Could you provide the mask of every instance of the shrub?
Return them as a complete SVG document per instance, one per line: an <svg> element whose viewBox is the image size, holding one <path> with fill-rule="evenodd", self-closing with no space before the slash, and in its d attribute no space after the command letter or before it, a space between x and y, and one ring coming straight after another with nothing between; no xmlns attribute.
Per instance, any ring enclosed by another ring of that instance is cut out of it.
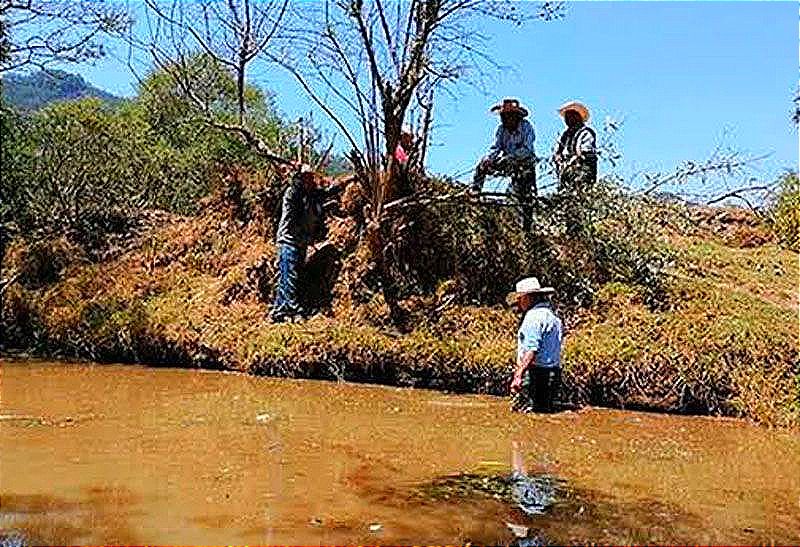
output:
<svg viewBox="0 0 800 547"><path fill-rule="evenodd" d="M393 239L394 276L403 296L434 293L443 282L464 303L489 304L503 303L510 289L519 278L529 275L537 276L541 282L557 286L559 304L573 310L590 304L597 289L608 282L622 282L641 287L647 303L654 304L664 298L663 274L670 262L670 254L665 245L659 242L658 208L653 204L629 195L611 182L601 180L593 190L580 196L566 189L541 198L536 206L533 231L524 234L520 229L515 206L506 204L481 204L462 200L425 207L415 218L411 214ZM454 187L445 181L434 181L430 184L438 191L452 191Z"/></svg>
<svg viewBox="0 0 800 547"><path fill-rule="evenodd" d="M780 242L786 247L795 251L800 251L800 180L796 173L788 173L780 180L778 194L771 208L769 217L774 231Z"/></svg>

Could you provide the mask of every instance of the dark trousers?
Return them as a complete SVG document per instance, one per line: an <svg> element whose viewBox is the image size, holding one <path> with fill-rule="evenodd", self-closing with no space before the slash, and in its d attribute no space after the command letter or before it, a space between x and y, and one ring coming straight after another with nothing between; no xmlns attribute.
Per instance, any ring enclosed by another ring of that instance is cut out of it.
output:
<svg viewBox="0 0 800 547"><path fill-rule="evenodd" d="M275 293L275 298L272 310L273 319L281 320L294 315L302 314L304 310L300 303L299 294L300 275L306 259L306 249L280 243L278 247L279 261L279 278Z"/></svg>
<svg viewBox="0 0 800 547"><path fill-rule="evenodd" d="M593 187L597 181L597 158L590 158L583 161L573 163L559 171L559 182L562 190L567 190L573 193L579 192L583 192Z"/></svg>
<svg viewBox="0 0 800 547"><path fill-rule="evenodd" d="M560 386L560 382L561 372L560 368L538 367L534 367L532 372L533 380L533 391L532 395L535 410L541 412L553 412L554 408L554 401Z"/></svg>
<svg viewBox="0 0 800 547"><path fill-rule="evenodd" d="M531 411L550 413L554 411L554 401L560 389L561 369L557 367L538 367L534 366L526 371L520 391L511 397L511 410L524 412Z"/></svg>
<svg viewBox="0 0 800 547"><path fill-rule="evenodd" d="M535 169L524 177L516 177L511 179L511 195L518 205L518 216L522 230L526 232L530 231L532 225L533 209L533 198L536 194L536 175Z"/></svg>
<svg viewBox="0 0 800 547"><path fill-rule="evenodd" d="M487 175L511 177L510 192L512 198L518 205L518 214L521 226L524 231L530 231L533 213L533 198L537 195L536 174L536 159L531 157L518 159L504 158L485 164L485 159L481 160L475 170L473 181L473 191L480 191Z"/></svg>

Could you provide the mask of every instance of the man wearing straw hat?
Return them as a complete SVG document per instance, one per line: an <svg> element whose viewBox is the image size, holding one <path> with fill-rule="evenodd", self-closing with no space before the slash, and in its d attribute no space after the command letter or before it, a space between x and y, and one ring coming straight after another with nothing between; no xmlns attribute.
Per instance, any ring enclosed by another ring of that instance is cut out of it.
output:
<svg viewBox="0 0 800 547"><path fill-rule="evenodd" d="M560 107L559 111L567 127L558 141L554 155L554 160L560 183L562 187L580 191L591 187L597 181L597 165L596 136L594 130L586 125L590 115L587 107L578 101L569 101Z"/></svg>
<svg viewBox="0 0 800 547"><path fill-rule="evenodd" d="M532 196L536 194L536 159L534 147L535 135L532 124L527 120L528 110L520 104L518 99L509 98L493 106L489 111L499 113L502 124L497 128L494 142L487 155L482 158L475 170L472 186L473 191L480 192L487 175L511 176L511 192L514 198L520 205L520 220L524 231L530 230L532 215Z"/></svg>
<svg viewBox="0 0 800 547"><path fill-rule="evenodd" d="M552 287L541 287L537 278L531 277L520 280L516 285L515 299L517 307L524 315L517 334L518 347L516 365L511 384L511 410L524 412L532 410L547 412L553 412L553 400L559 388L561 367L560 358L563 331L561 321L551 308L550 297L555 291Z"/></svg>

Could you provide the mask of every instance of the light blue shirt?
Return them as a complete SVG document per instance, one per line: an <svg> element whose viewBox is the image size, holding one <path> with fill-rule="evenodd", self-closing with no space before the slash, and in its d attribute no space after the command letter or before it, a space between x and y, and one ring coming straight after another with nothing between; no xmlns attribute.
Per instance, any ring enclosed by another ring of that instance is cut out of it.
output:
<svg viewBox="0 0 800 547"><path fill-rule="evenodd" d="M527 157L533 157L535 153L534 145L535 135L532 124L527 120L523 119L515 131L509 131L501 124L498 128L495 135L495 142L489 150L488 158L497 159L501 157L512 157L517 159L521 159Z"/></svg>
<svg viewBox="0 0 800 547"><path fill-rule="evenodd" d="M536 355L536 366L545 367L560 367L560 356L563 332L561 320L557 317L548 303L538 303L527 312L518 331L518 348L517 359L519 363L524 353L534 351Z"/></svg>

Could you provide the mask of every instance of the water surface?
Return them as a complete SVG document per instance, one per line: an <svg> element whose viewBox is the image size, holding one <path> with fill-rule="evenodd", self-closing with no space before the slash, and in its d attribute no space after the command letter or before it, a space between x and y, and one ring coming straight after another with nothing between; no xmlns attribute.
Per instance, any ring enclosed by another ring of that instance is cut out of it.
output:
<svg viewBox="0 0 800 547"><path fill-rule="evenodd" d="M545 416L511 414L505 399L483 396L454 396L431 391L264 378L218 372L111 365L74 365L3 361L0 372L0 528L30 543L221 544L509 543L520 533L551 542L750 543L800 543L800 434L766 430L741 421L596 409ZM539 515L528 515L509 500L501 487L515 466L531 477L552 479L557 486L552 503Z"/></svg>

